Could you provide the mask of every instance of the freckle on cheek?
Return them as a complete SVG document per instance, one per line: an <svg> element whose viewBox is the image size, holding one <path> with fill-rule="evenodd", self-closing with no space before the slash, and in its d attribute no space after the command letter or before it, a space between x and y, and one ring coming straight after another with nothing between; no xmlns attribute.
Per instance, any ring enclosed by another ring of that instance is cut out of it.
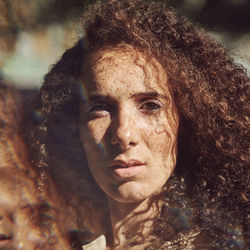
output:
<svg viewBox="0 0 250 250"><path fill-rule="evenodd" d="M168 134L167 130L165 125L159 124L156 128L155 132L158 134L161 134L165 132Z"/></svg>

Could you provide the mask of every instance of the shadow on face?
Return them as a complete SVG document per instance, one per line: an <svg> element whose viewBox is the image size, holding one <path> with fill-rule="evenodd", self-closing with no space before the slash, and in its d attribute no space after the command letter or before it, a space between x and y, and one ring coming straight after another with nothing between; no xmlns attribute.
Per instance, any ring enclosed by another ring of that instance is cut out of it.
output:
<svg viewBox="0 0 250 250"><path fill-rule="evenodd" d="M86 99L81 106L81 115L80 132L82 143L84 147L90 170L97 183L108 197L122 203L141 201L160 192L171 174L176 164L177 144L178 116L167 83L168 79L163 68L156 59L148 56L127 45L122 45L115 48L109 48L90 53L87 61L83 66L82 83L84 87Z"/></svg>

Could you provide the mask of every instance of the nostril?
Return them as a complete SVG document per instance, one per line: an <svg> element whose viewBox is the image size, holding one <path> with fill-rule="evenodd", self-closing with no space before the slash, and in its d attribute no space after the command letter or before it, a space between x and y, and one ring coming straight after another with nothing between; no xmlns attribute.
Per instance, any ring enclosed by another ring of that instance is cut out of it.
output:
<svg viewBox="0 0 250 250"><path fill-rule="evenodd" d="M134 145L135 147L137 143L136 143L132 141L131 142L130 141L128 145L133 147Z"/></svg>

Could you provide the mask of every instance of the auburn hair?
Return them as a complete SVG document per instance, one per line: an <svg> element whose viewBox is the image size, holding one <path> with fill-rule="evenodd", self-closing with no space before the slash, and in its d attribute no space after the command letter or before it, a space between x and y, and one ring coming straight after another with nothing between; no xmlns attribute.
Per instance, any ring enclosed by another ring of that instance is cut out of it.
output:
<svg viewBox="0 0 250 250"><path fill-rule="evenodd" d="M174 175L168 180L165 190L166 211L156 219L155 230L162 242L169 241L181 248L185 248L184 236L197 227L199 231L206 230L213 242L213 246L222 249L234 246L242 248L247 245L248 216L249 175L248 166L249 136L248 125L249 105L249 78L244 68L233 60L228 51L220 44L176 11L166 5L152 1L132 0L116 1L99 1L85 9L82 21L84 36L75 46L65 52L60 60L51 68L50 72L46 75L34 108L30 115L33 124L31 129L32 135L29 139L33 161L38 166L50 169L54 174L54 178L64 182L65 192L77 190L90 207L95 207L106 202L104 196L90 175L79 140L78 128L79 107L83 92L80 81L82 64L87 54L104 48L112 48L123 44L127 44L144 53L155 57L165 70L168 78L168 84L180 117L180 125L178 137L178 159ZM183 216L191 221L188 225L179 222ZM97 195L89 195L90 181ZM60 165L60 174L58 155L67 163ZM85 181L76 181L80 175L85 176ZM67 135L62 138L62 131L67 131ZM178 223L169 214L177 217ZM72 171L71 177L67 175L69 170ZM73 206L77 207L79 203L75 202ZM57 146L63 142L64 147Z"/></svg>

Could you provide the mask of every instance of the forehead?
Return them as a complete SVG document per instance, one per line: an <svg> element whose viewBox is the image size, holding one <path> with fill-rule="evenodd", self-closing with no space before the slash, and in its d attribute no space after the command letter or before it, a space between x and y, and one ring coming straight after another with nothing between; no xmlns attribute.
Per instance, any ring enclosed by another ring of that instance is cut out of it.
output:
<svg viewBox="0 0 250 250"><path fill-rule="evenodd" d="M108 85L123 87L127 87L127 89L139 88L143 91L147 90L151 91L156 89L164 91L167 87L166 86L167 79L166 74L163 68L154 57L145 54L131 47L126 46L126 47L119 48L105 49L90 53L83 65L83 83L88 89L101 91L105 87Z"/></svg>

